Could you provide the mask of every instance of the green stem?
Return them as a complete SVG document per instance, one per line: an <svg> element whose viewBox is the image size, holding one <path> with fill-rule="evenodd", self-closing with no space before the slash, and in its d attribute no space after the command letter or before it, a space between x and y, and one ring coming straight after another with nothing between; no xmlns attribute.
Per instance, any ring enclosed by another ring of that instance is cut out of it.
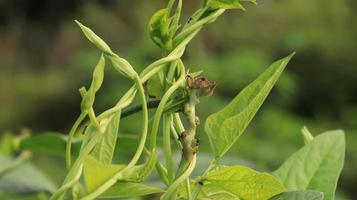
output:
<svg viewBox="0 0 357 200"><path fill-rule="evenodd" d="M134 166L138 161L144 149L147 135L148 123L148 111L146 101L146 99L143 86L138 75L135 78L135 82L140 95L141 100L142 104L143 123L142 130L141 138L137 149L133 157L129 163L125 168L108 180L106 181L100 186L97 189L83 197L82 200L89 200L94 199L104 192L110 187L116 183L126 171ZM150 152L155 154L155 151Z"/></svg>
<svg viewBox="0 0 357 200"><path fill-rule="evenodd" d="M154 116L154 119L151 132L150 145L151 149L157 148L156 147L156 140L160 122L160 120L166 104L169 99L174 92L180 87L184 84L185 78L184 72L183 74L182 72L181 76L178 81L173 84L166 92L162 98Z"/></svg>
<svg viewBox="0 0 357 200"><path fill-rule="evenodd" d="M166 191L164 195L161 196L160 200L170 200L174 199L173 195L176 193L176 189L189 177L195 167L196 163L196 156L194 156L192 160L192 161L187 168L170 186Z"/></svg>
<svg viewBox="0 0 357 200"><path fill-rule="evenodd" d="M191 188L190 183L190 179L188 178L187 177L185 183L186 189L188 200L192 200Z"/></svg>
<svg viewBox="0 0 357 200"><path fill-rule="evenodd" d="M85 118L87 114L84 112L82 112L76 121L71 129L69 134L68 139L66 146L66 165L68 170L71 166L71 150L72 142L74 135L78 128L78 127L84 119Z"/></svg>
<svg viewBox="0 0 357 200"><path fill-rule="evenodd" d="M93 138L89 140L89 141L83 148L80 152L79 156L78 157L70 169L61 187L51 196L50 200L53 200L62 199L66 191L72 187L76 182L78 180L77 177L81 175L82 169L82 164L84 159L91 151L100 140L102 138L103 134L99 133L96 133Z"/></svg>
<svg viewBox="0 0 357 200"><path fill-rule="evenodd" d="M143 121L142 132L140 142L137 150L132 159L126 168L129 168L135 165L139 159L142 153L144 148L148 130L148 110L146 102L146 98L145 94L144 89L139 76L137 76L135 80L139 92L142 105L142 113Z"/></svg>
<svg viewBox="0 0 357 200"><path fill-rule="evenodd" d="M165 161L166 161L167 174L169 182L170 184L174 179L174 172L173 161L172 157L171 144L170 139L171 141L170 132L170 127L172 123L172 115L170 114L168 115L163 115L163 145Z"/></svg>
<svg viewBox="0 0 357 200"><path fill-rule="evenodd" d="M218 9L210 14L206 17L188 26L179 34L176 37L174 41L174 44L182 43L180 42L184 40L184 38L185 38L194 31L198 29L202 28L202 26L214 20L222 14L224 13L225 9Z"/></svg>
<svg viewBox="0 0 357 200"><path fill-rule="evenodd" d="M205 177L209 171L210 172L215 166L216 168L218 161L217 159L214 159L210 161L209 165L202 175L202 177ZM192 197L193 200L197 197L199 193L202 188L202 185L201 184L197 184L194 188L193 190Z"/></svg>
<svg viewBox="0 0 357 200"><path fill-rule="evenodd" d="M137 104L137 105L132 106L125 109L123 111L121 115L121 117L122 119L131 115L138 112L142 111L142 106L141 104ZM153 101L148 101L147 104L148 109L155 108L159 105L160 101L161 100L151 100Z"/></svg>

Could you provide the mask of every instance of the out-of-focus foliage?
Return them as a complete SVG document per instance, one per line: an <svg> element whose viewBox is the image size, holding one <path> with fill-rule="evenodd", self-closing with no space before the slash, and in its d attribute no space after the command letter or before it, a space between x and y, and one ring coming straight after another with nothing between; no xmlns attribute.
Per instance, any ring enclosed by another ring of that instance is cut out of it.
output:
<svg viewBox="0 0 357 200"><path fill-rule="evenodd" d="M258 2L259 6L246 5L247 12L230 12L206 29L191 45L185 57L194 71L204 69L204 75L219 83L214 95L203 99L198 112L202 119L221 108L248 83L260 73L276 58L293 51L297 53L276 87L244 136L233 147L229 154L233 157L246 162L258 163L255 168L275 169L303 143L300 132L302 125L307 125L313 133L329 129L345 128L347 145L346 162L339 185L340 199L353 199L357 197L354 187L357 183L357 174L355 168L357 164L357 74L357 28L357 3L353 0L310 1L306 0L266 0ZM111 44L112 50L127 58L135 69L140 69L152 59L160 57L161 53L151 42L147 32L147 23L156 8L164 5L166 1L155 1L149 2L136 0L76 1L2 0L0 7L0 132L11 131L18 133L23 126L29 128L34 134L47 130L67 133L70 126L80 111L79 104L80 96L76 91L83 83L90 84L92 65L100 56L94 48L82 39L72 19L79 19L94 28L99 35ZM102 89L97 95L99 102L95 109L101 111L114 103L111 99L121 96L124 92L116 88L129 88L129 81L108 74ZM56 165L56 159L45 157L35 157L36 164L47 172L50 177L60 179L64 172L64 166ZM137 124L137 115L124 120L121 130L126 133L138 133ZM201 128L199 132L202 143L201 151L209 151L209 143ZM201 3L197 0L185 2L187 15ZM54 173L55 169L62 170L59 174ZM13 148L10 143L6 148Z"/></svg>

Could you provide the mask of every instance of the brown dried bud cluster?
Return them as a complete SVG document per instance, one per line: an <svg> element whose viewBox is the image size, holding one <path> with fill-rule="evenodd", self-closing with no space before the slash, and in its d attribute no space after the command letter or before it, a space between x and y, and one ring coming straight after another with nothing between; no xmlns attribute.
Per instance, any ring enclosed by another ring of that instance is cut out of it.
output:
<svg viewBox="0 0 357 200"><path fill-rule="evenodd" d="M206 78L202 76L199 76L193 77L189 75L187 75L186 78L187 84L190 89L195 89L199 91L199 96L208 96L212 95L214 90L216 86L216 82L212 82L210 81Z"/></svg>

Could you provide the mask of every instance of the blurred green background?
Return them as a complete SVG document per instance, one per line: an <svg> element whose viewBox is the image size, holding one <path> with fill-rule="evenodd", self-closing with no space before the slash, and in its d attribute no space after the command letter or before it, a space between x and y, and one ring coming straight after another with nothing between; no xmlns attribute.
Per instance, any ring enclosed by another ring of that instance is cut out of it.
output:
<svg viewBox="0 0 357 200"><path fill-rule="evenodd" d="M188 47L184 60L191 71L203 69L205 76L219 83L214 95L203 99L198 109L202 122L207 115L220 109L246 85L274 61L294 51L297 53L266 102L245 133L229 153L231 158L263 170L274 170L290 155L304 144L299 130L306 125L314 135L329 129L342 129L346 131L347 148L345 165L338 187L338 199L357 199L357 155L357 11L357 2L353 0L261 0L258 6L246 5L247 11L228 11L214 23L205 28ZM89 84L93 67L101 53L87 41L73 21L77 19L90 27L99 35L121 56L127 59L137 70L141 70L147 65L161 56L160 50L152 43L147 33L147 24L153 12L165 6L166 1L122 0L60 0L0 0L0 134L28 132L35 135L49 130L66 134L79 113L80 96L77 89L82 86ZM103 88L98 94L96 111L99 112L113 105L131 83L113 70L108 68ZM44 156L34 158L36 164L58 183L62 180L64 171L64 161ZM121 131L127 133L135 133L138 129L133 122L140 116L134 116L122 121ZM184 20L201 4L199 0L184 0ZM202 142L201 155L209 151L209 144L201 127L199 134Z"/></svg>

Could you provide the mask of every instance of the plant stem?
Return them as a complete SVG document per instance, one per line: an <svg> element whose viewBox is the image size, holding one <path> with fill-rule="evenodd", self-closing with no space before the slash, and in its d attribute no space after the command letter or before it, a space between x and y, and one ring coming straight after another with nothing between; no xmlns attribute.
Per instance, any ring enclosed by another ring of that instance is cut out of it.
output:
<svg viewBox="0 0 357 200"><path fill-rule="evenodd" d="M119 178L129 169L133 167L138 161L144 149L147 135L148 123L148 111L146 101L146 99L143 86L139 77L140 76L136 76L135 78L135 82L140 95L141 100L142 104L142 108L143 122L141 138L137 149L133 157L129 163L125 168L108 180L106 181L95 190L92 192L83 197L82 200L87 200L96 198L110 187L116 183ZM155 154L155 151L150 152Z"/></svg>
<svg viewBox="0 0 357 200"><path fill-rule="evenodd" d="M123 109L123 111L121 115L121 118L124 118L129 116L135 113L142 111L142 104L139 104ZM151 100L146 103L148 109L155 108L159 105L160 101L161 100Z"/></svg>
<svg viewBox="0 0 357 200"><path fill-rule="evenodd" d="M172 156L171 145L170 139L171 141L170 132L170 127L172 123L172 114L167 114L169 115L163 115L163 138L163 145L165 161L166 161L167 174L169 182L171 184L174 179L174 172Z"/></svg>
<svg viewBox="0 0 357 200"><path fill-rule="evenodd" d="M195 165L194 163L196 159L196 155L198 148L198 142L196 138L195 139L197 124L197 118L195 114L195 107L198 102L197 92L196 89L189 89L189 102L185 106L184 112L188 120L189 124L188 130L181 133L181 142L183 147L181 161L177 172L178 180L182 177L181 174L186 174L189 168ZM177 188L171 188L174 186L169 186L173 191L167 196L171 199L176 199L176 194ZM176 123L181 130L183 128L180 120L178 115L176 115ZM189 181L190 183L189 177L189 173L185 178L186 188L190 188ZM189 191L188 196L191 196L191 193ZM170 190L167 190L167 194L168 192Z"/></svg>
<svg viewBox="0 0 357 200"><path fill-rule="evenodd" d="M142 104L142 113L143 121L142 132L140 142L137 150L132 159L126 168L129 168L135 165L139 159L142 153L145 146L146 139L148 130L148 111L144 89L139 76L137 76L135 80L140 96Z"/></svg>
<svg viewBox="0 0 357 200"><path fill-rule="evenodd" d="M160 119L162 114L164 110L164 108L167 102L173 93L180 87L184 84L185 78L184 73L182 73L178 81L173 84L166 92L162 98L160 103L158 107L154 116L154 119L151 132L150 145L151 149L157 148L156 147L156 140L157 134L159 127Z"/></svg>
<svg viewBox="0 0 357 200"><path fill-rule="evenodd" d="M207 174L209 172L216 166L218 162L217 158L216 158L212 160L211 160L208 167L207 168L202 175L202 177L205 177ZM192 199L196 199L197 196L202 188L202 185L200 184L198 184L194 187L192 195Z"/></svg>
<svg viewBox="0 0 357 200"><path fill-rule="evenodd" d="M82 112L76 121L71 129L69 134L68 139L66 146L66 165L68 170L71 166L71 152L72 140L76 131L77 131L78 127L84 119L85 118L87 114L84 112Z"/></svg>
<svg viewBox="0 0 357 200"><path fill-rule="evenodd" d="M187 168L171 185L161 197L160 200L172 200L176 198L172 195L175 195L176 191L176 190L180 185L180 184L188 178L192 172L195 167L196 163L196 157L195 155L192 159L192 161Z"/></svg>

